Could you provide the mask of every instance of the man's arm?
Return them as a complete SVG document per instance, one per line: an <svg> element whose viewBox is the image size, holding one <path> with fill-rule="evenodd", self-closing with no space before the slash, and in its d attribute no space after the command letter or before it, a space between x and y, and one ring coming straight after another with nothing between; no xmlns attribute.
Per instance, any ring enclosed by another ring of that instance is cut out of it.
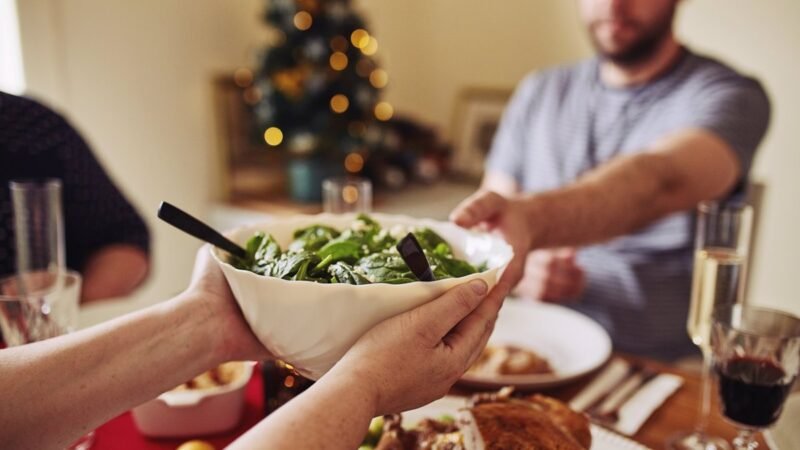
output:
<svg viewBox="0 0 800 450"><path fill-rule="evenodd" d="M483 222L500 230L515 250L515 256L503 276L506 282L516 284L522 276L525 255L532 249L562 246L579 246L597 242L633 232L671 213L692 208L700 201L719 198L732 189L741 172L740 164L732 148L716 134L700 129L687 129L657 141L648 151L619 157L591 171L568 186L555 190L506 198L494 192L479 191L460 204L450 216L460 226L470 227Z"/></svg>
<svg viewBox="0 0 800 450"><path fill-rule="evenodd" d="M656 142L649 151L617 158L591 171L571 185L558 190L526 196L524 202L532 230L532 247L536 248L563 245L584 245L631 233L674 212L692 209L701 201L720 198L732 190L740 174L740 164L733 151L722 139L707 131L693 129L680 132Z"/></svg>

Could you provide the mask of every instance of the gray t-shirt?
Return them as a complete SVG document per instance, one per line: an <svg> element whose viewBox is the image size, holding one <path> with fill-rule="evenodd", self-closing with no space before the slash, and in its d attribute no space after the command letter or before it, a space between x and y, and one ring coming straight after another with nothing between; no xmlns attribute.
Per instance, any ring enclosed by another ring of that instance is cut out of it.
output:
<svg viewBox="0 0 800 450"><path fill-rule="evenodd" d="M503 116L486 163L488 170L512 175L525 192L545 191L569 184L583 173L618 156L644 151L661 137L688 128L701 128L713 132L729 144L739 158L743 171L741 186L745 183L756 149L767 129L770 113L769 99L758 81L743 76L718 61L687 51L675 66L656 80L634 88L614 88L606 86L599 78L599 60L595 58L567 67L560 67L529 75L520 83ZM632 234L580 249L577 260L587 273L587 289L575 308L595 318L609 331L618 350L670 359L688 354L692 349L686 330L686 320L690 296L694 216L690 211L670 215Z"/></svg>

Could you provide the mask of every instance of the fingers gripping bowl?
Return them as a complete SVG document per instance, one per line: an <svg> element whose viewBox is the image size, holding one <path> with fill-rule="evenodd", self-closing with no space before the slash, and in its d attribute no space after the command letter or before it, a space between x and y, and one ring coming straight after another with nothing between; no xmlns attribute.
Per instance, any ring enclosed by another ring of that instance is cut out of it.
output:
<svg viewBox="0 0 800 450"><path fill-rule="evenodd" d="M376 283L359 285L339 283L319 283L311 281L293 281L261 275L245 270L238 269L229 263L229 254L214 247L211 251L215 259L221 267L246 320L260 341L277 357L291 364L304 376L316 380L331 368L361 335L379 322L429 301L455 286L473 279L483 279L491 288L496 282L500 273L512 258L512 248L498 236L470 231L449 223L394 215L372 214L371 217L386 229L429 227L449 243L455 256L477 266L483 264L486 270L459 278L448 278L430 282L414 282L403 284ZM325 225L338 229L345 229L353 223L356 215L301 215L243 227L225 234L241 246L258 231L271 234L282 248L287 248L295 231L313 225Z"/></svg>

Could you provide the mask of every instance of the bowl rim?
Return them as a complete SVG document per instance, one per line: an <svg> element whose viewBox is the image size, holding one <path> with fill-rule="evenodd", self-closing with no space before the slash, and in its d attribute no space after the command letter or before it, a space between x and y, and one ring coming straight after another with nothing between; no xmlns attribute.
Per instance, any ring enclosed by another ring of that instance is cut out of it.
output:
<svg viewBox="0 0 800 450"><path fill-rule="evenodd" d="M241 375L229 383L219 386L201 389L191 389L178 391L171 389L157 396L154 400L163 403L167 406L173 408L177 408L190 407L198 405L206 398L218 396L236 391L243 390L249 382L252 376L256 362L254 361L237 361L244 366Z"/></svg>
<svg viewBox="0 0 800 450"><path fill-rule="evenodd" d="M362 285L355 285L344 283L332 283L328 284L305 280L288 280L260 275L248 270L236 268L221 256L221 250L213 246L209 246L209 251L214 259L220 266L234 271L237 275L254 278L259 280L266 279L289 283L295 286L327 286L326 289L350 289L355 287L364 290L369 288L400 289L423 282L426 286L437 287L451 283L455 280L462 280L467 281L477 276L485 275L495 271L505 269L513 257L513 250L507 242L498 236L493 234L461 227L452 222L436 220L427 218L416 218L406 215L378 213L366 213L380 223L382 218L395 221L412 222L419 223L421 227L430 224L437 226L452 226L468 234L485 236L497 242L506 251L502 263L494 267L462 277L440 279L430 282L415 281L401 284L383 283L373 283ZM258 231L271 224L313 221L317 219L323 220L331 218L342 219L348 217L356 218L358 214L354 213L342 214L321 213L317 214L295 214L285 217L277 217L255 222L248 223L225 231L222 234L229 238L245 230Z"/></svg>

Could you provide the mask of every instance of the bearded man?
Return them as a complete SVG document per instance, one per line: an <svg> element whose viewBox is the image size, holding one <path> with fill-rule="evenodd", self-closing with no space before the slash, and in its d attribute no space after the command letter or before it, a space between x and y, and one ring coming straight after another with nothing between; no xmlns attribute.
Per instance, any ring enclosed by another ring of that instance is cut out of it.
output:
<svg viewBox="0 0 800 450"><path fill-rule="evenodd" d="M523 79L504 113L488 158L482 189L462 203L450 217L459 224L499 226L518 253L503 281L517 284L517 295L566 304L593 317L610 332L617 350L667 359L685 356L693 351L685 326L691 289L694 211L698 201L725 199L743 192L757 147L768 129L770 103L759 81L742 75L719 61L694 53L675 38L672 25L679 0L579 0L580 13L598 55L573 65L540 71Z"/></svg>

